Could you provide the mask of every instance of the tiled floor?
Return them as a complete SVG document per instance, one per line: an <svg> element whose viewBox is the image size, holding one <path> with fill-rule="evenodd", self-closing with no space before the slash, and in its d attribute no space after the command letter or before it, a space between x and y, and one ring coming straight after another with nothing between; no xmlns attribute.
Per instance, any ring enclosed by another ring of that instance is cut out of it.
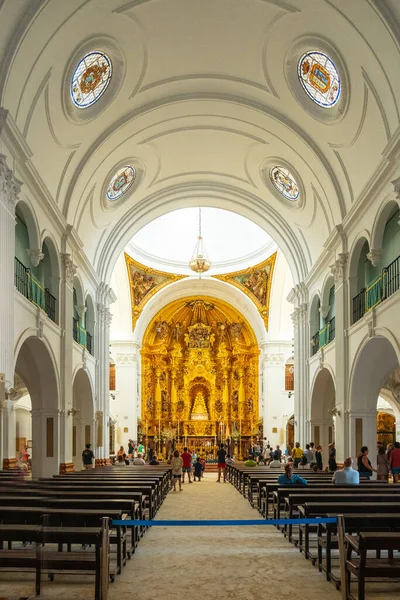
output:
<svg viewBox="0 0 400 600"><path fill-rule="evenodd" d="M250 600L262 598L277 600L341 600L341 595L285 538L272 527L254 526L250 527L153 528L145 534L135 555L109 588L109 600L158 600L186 599L193 600L208 600L214 598L221 600ZM208 474L202 482L183 486L183 491L169 494L157 516L161 519L261 519L257 512L230 484L216 483L214 474ZM42 597L46 599L63 600L92 600L94 593L93 579L69 577L57 577L54 583L44 581ZM10 582L10 574L0 574L0 598L12 596L13 600L33 592L32 576L14 575ZM368 600L389 600L400 597L400 584L392 585L385 591L383 585L378 585L367 596Z"/></svg>

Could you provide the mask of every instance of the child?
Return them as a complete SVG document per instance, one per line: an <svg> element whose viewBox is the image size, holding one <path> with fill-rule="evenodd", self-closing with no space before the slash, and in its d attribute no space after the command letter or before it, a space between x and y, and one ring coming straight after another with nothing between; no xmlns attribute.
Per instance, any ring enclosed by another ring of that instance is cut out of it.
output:
<svg viewBox="0 0 400 600"><path fill-rule="evenodd" d="M197 457L197 459L195 463L194 464L194 473L193 480L196 481L196 477L197 477L199 482L200 482L203 468L200 457Z"/></svg>
<svg viewBox="0 0 400 600"><path fill-rule="evenodd" d="M203 455L200 459L200 461L202 465L202 471L204 475L204 473L206 464L206 460Z"/></svg>
<svg viewBox="0 0 400 600"><path fill-rule="evenodd" d="M172 469L173 490L176 492L176 482L179 481L179 491L182 491L182 472L183 460L180 456L178 450L175 450L172 457L170 462Z"/></svg>

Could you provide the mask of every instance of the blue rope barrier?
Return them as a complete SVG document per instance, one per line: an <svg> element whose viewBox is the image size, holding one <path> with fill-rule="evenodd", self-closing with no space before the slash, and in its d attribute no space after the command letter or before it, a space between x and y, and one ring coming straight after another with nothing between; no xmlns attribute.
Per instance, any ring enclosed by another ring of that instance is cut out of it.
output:
<svg viewBox="0 0 400 600"><path fill-rule="evenodd" d="M329 518L314 518L292 519L277 519L255 520L128 520L113 520L111 525L118 526L141 526L176 527L233 526L254 526L277 525L300 525L337 523L337 517Z"/></svg>

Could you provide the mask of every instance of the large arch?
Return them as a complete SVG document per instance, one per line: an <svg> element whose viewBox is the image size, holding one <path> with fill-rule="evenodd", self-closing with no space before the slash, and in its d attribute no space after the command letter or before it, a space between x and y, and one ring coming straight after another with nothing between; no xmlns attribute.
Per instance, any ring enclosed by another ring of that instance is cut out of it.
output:
<svg viewBox="0 0 400 600"><path fill-rule="evenodd" d="M389 376L400 364L400 351L394 339L390 340L389 332L379 332L380 334L364 341L354 359L350 375L349 392L350 403L349 444L351 453L354 457L359 451L362 444L369 447L373 458L375 453L376 443L376 412L377 402L381 389Z"/></svg>
<svg viewBox="0 0 400 600"><path fill-rule="evenodd" d="M324 453L324 461L327 465L328 459L328 444L335 441L334 432L334 416L336 400L336 391L334 379L331 371L327 368L323 368L317 372L311 390L311 436L316 445L322 445Z"/></svg>
<svg viewBox="0 0 400 600"><path fill-rule="evenodd" d="M44 341L37 337L32 336L24 340L17 354L15 370L24 383L30 394L32 405L32 477L51 476L59 471L60 457L60 423L59 400L59 388L56 368L50 353Z"/></svg>
<svg viewBox="0 0 400 600"><path fill-rule="evenodd" d="M95 450L95 424L94 401L93 389L91 381L87 371L83 368L79 368L76 372L73 381L73 405L71 409L73 416L73 428L72 432L73 438L72 448L73 462L76 470L80 470L82 467L81 455L86 443L90 443L94 452Z"/></svg>

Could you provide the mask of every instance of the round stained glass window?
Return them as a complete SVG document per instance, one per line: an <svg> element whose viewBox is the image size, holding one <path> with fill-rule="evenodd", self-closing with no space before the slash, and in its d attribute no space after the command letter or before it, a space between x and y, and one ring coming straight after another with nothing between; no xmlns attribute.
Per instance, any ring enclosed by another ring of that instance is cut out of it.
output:
<svg viewBox="0 0 400 600"><path fill-rule="evenodd" d="M303 55L298 64L298 75L301 83L305 91L314 102L325 108L331 108L336 104L340 96L341 90L341 84L339 74L333 61L326 55L317 51L312 51Z"/></svg>
<svg viewBox="0 0 400 600"><path fill-rule="evenodd" d="M289 170L281 166L276 166L271 169L270 174L270 178L272 182L278 191L286 198L291 201L297 200L300 194L299 188L297 183L294 177Z"/></svg>
<svg viewBox="0 0 400 600"><path fill-rule="evenodd" d="M87 108L96 102L104 92L109 84L112 74L112 67L110 59L103 52L94 51L84 56L78 64L73 74L70 91L72 100L77 107L82 108Z"/></svg>
<svg viewBox="0 0 400 600"><path fill-rule="evenodd" d="M120 169L116 172L114 176L111 180L107 189L106 194L108 200L113 201L117 200L119 198L128 190L135 180L136 176L136 170L131 166L125 166Z"/></svg>

